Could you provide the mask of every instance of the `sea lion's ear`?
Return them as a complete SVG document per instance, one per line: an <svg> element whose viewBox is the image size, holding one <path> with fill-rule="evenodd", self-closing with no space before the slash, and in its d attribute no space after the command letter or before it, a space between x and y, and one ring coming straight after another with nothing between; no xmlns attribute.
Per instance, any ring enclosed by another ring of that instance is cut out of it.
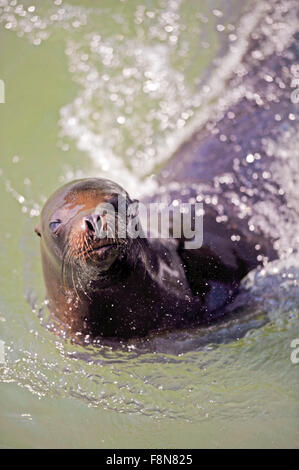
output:
<svg viewBox="0 0 299 470"><path fill-rule="evenodd" d="M36 226L34 230L36 234L40 237L42 236L41 233L40 229L37 225L37 228Z"/></svg>
<svg viewBox="0 0 299 470"><path fill-rule="evenodd" d="M129 207L128 215L132 218L137 217L139 212L139 201L137 199L133 199Z"/></svg>

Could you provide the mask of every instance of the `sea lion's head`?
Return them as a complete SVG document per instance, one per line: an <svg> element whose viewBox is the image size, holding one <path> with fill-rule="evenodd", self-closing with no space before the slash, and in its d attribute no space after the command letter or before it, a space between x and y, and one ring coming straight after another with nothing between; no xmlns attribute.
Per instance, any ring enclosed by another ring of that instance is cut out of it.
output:
<svg viewBox="0 0 299 470"><path fill-rule="evenodd" d="M41 238L41 247L45 277L51 273L58 276L61 272L63 284L68 280L72 283L72 278L78 279L84 290L90 280L105 279L121 272L121 264L127 262L128 257L134 258L137 244L133 244L128 232L128 220L137 217L137 201L132 201L126 191L119 185L109 180L100 178L89 178L71 182L58 189L49 199L42 210L41 223L35 230Z"/></svg>

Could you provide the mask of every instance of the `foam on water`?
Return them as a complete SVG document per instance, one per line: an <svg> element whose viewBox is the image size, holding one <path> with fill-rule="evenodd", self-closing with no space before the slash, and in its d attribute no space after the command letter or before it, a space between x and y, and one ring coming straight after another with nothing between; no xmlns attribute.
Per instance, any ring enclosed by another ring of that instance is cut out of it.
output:
<svg viewBox="0 0 299 470"><path fill-rule="evenodd" d="M254 5L254 11L246 14L238 27L243 10L249 10L250 4L236 6L233 1L221 11L216 0L207 7L175 0L150 2L144 6L133 1L124 19L117 6L85 8L59 1L26 6L16 1L1 0L0 22L4 27L38 46L48 39L60 28L65 32L65 50L72 78L79 87L76 98L61 109L59 145L65 150L69 150L69 141L74 141L78 149L86 153L92 160L96 172L116 180L138 196L153 189L154 183L152 178L148 178L140 186L140 180L155 171L156 166L167 160L180 142L188 136L208 116L204 106L222 92L224 80L230 74L243 51L247 38L266 6ZM220 63L216 58L218 41L222 43L222 48L225 53ZM110 26L98 28L98 22L101 15L107 18ZM65 176L70 179L78 176L70 171ZM234 44L232 54L226 45Z"/></svg>

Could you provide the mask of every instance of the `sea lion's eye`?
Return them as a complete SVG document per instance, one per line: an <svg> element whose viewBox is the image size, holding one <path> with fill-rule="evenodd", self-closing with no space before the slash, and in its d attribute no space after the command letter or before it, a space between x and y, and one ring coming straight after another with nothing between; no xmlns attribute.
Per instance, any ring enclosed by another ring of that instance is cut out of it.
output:
<svg viewBox="0 0 299 470"><path fill-rule="evenodd" d="M52 232L55 233L60 225L61 224L61 220L59 219L52 221L49 223L49 227Z"/></svg>

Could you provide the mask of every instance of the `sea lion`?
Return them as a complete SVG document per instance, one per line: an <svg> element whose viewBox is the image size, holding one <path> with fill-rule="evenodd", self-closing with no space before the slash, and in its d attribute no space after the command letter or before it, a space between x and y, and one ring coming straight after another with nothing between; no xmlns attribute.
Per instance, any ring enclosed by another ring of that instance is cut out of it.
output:
<svg viewBox="0 0 299 470"><path fill-rule="evenodd" d="M241 279L253 268L295 250L292 235L298 219L298 201L297 192L298 168L294 152L297 137L296 104L291 100L292 86L292 68L296 62L298 47L298 35L293 34L293 23L282 15L293 14L287 8L282 14L279 2L274 2L260 22L235 73L228 82L226 99L216 108L215 115L181 147L158 176L161 189L145 202L158 201L195 204L202 201L204 212L202 247L195 249L186 249L183 238L168 239L144 237L120 239L118 233L105 239L99 237L100 228L109 225L109 214L102 219L97 207L105 201L114 204L118 219L125 223L115 201L120 195L127 207L133 202L124 189L111 181L98 178L75 181L59 189L46 204L42 212L42 224L36 231L40 235L43 267L50 309L70 331L82 335L126 338L145 335L156 330L202 324L212 321L225 313L226 307L236 294ZM273 40L269 25L278 25L283 32L278 43ZM289 28L280 27L285 22Z"/></svg>
<svg viewBox="0 0 299 470"><path fill-rule="evenodd" d="M178 328L210 322L219 316L219 309L229 302L235 292L240 280L255 264L256 256L253 247L257 240L243 237L236 249L232 234L242 233L229 223L219 231L214 212L207 209L205 217L204 247L193 250L189 257L184 254L189 250L184 248L184 237L169 239L146 237L142 230L134 239L127 228L130 217L138 220L137 212L119 210L121 205L126 208L134 204L125 190L112 181L99 178L88 178L69 183L56 191L45 204L41 215L42 223L35 231L41 238L42 263L50 310L70 332L92 338L101 337L111 337L126 338L145 335L156 330ZM126 225L125 237L120 237L120 230Z"/></svg>
<svg viewBox="0 0 299 470"><path fill-rule="evenodd" d="M76 180L60 188L50 198L43 209L41 216L42 223L35 231L41 238L41 248L42 262L50 310L71 332L93 337L102 336L125 338L144 335L155 329L185 326L195 319L196 303L191 301L192 295L174 243L167 243L163 240L150 240L146 238L119 238L119 226L125 223L117 206L120 196L126 207L133 202L120 186L108 180L99 178ZM100 215L99 208L104 203L114 206L118 224L117 231L111 236L101 238L99 226L109 228L112 218L109 213Z"/></svg>
<svg viewBox="0 0 299 470"><path fill-rule="evenodd" d="M154 199L168 203L175 199L178 204L188 201L202 201L205 212L204 218L203 245L199 250L185 250L180 246L178 251L183 262L192 293L196 295L208 291L221 292L219 284L210 281L213 274L212 266L217 259L214 281L224 283L225 279L234 286L249 271L272 260L290 255L298 250L298 229L299 211L298 186L299 177L298 156L298 100L294 99L299 82L299 35L294 13L298 6L293 1L285 2L276 1L264 6L265 12L251 35L247 48L236 70L228 80L225 94L210 115L206 123L178 148L170 161L158 176L159 189ZM278 42L275 34L280 31Z"/></svg>

